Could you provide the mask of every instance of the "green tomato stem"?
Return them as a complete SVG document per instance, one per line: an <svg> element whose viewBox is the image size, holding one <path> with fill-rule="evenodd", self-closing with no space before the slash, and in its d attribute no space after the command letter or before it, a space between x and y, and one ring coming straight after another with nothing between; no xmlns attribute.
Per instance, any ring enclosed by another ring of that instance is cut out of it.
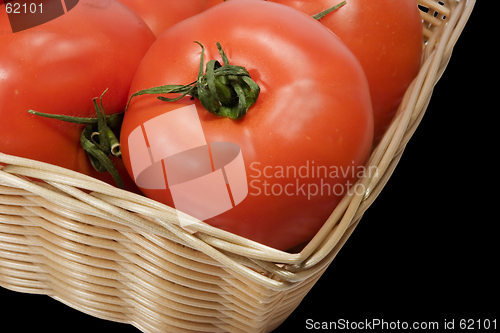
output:
<svg viewBox="0 0 500 333"><path fill-rule="evenodd" d="M109 172L113 178L118 187L124 189L124 184L119 173L110 158L103 150L99 148L91 138L93 131L92 125L87 125L84 129L81 134L80 140L83 148L85 150L90 161L95 170L99 172Z"/></svg>
<svg viewBox="0 0 500 333"><path fill-rule="evenodd" d="M335 11L341 7L345 5L346 5L346 1L342 1L342 2L321 12L316 14L312 16L315 20L319 20L321 19L328 14Z"/></svg>
<svg viewBox="0 0 500 333"><path fill-rule="evenodd" d="M203 71L204 57L204 46L198 42L194 42L200 45L202 49L197 80L185 85L167 85L141 90L131 95L127 105L127 110L131 101L134 97L146 94L156 94L161 95L178 94L180 95L172 98L164 96L158 96L157 99L167 102L173 102L187 96L199 99L204 108L214 115L236 119L240 119L245 116L249 109L256 101L260 92L260 87L251 78L249 73L244 67L231 65L227 57L219 42L217 47L223 61L223 66L217 60L211 60L207 63L204 75Z"/></svg>
<svg viewBox="0 0 500 333"><path fill-rule="evenodd" d="M63 115L43 113L32 110L28 110L29 113L34 115L63 121L78 124L82 124L86 125L83 129L80 136L80 142L95 170L99 172L110 172L118 187L124 188L124 184L114 164L110 159L110 155L121 157L120 143L117 137L119 134L123 120L124 112L111 115L106 115L102 103L102 98L108 89L107 88L99 98L94 98L93 102L97 117L92 118L76 117Z"/></svg>

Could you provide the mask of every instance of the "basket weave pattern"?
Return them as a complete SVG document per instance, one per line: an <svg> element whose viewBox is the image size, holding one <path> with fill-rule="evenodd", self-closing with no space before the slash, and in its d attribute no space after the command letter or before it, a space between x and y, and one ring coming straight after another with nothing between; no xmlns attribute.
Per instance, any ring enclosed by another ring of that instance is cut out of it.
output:
<svg viewBox="0 0 500 333"><path fill-rule="evenodd" d="M269 332L279 326L298 305L329 265L357 225L366 209L371 205L391 175L408 141L416 129L427 107L434 87L447 65L453 48L474 6L475 1L433 0L417 0L422 10L424 37L424 54L420 73L409 88L394 121L381 142L373 152L367 166L377 167L377 172L360 180L366 190L363 194L351 192L341 202L312 241L299 253L282 252L222 231L201 222L193 225L191 230L181 229L175 210L141 196L118 189L78 173L42 163L0 153L0 193L0 287L26 293L45 294L85 313L108 320L132 324L143 332Z"/></svg>

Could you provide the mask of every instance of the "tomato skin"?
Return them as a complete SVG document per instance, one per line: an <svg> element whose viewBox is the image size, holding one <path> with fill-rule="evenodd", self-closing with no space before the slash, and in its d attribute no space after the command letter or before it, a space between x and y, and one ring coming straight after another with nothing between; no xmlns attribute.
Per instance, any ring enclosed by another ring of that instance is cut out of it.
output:
<svg viewBox="0 0 500 333"><path fill-rule="evenodd" d="M213 7L217 5L228 1L233 1L231 0L206 0L206 5L205 3L204 9L206 10ZM255 0L258 1L268 1L266 0Z"/></svg>
<svg viewBox="0 0 500 333"><path fill-rule="evenodd" d="M422 23L418 6L414 0L348 0L346 4L337 10L323 17L320 21L340 38L351 50L357 57L364 69L368 79L370 87L375 120L375 141L379 140L389 125L399 105L406 90L419 71L421 62L423 37ZM315 1L301 0L267 0L291 6L311 16L339 3L339 0L319 0Z"/></svg>
<svg viewBox="0 0 500 333"><path fill-rule="evenodd" d="M356 177L322 178L279 177L276 172L280 168L299 168L305 165L355 167L364 165L371 149L373 133L373 117L366 78L360 64L340 40L321 24L292 8L264 1L241 0L226 2L174 26L159 37L143 59L132 84L131 94L140 90L166 84L187 84L195 79L198 71L201 51L197 41L205 46L205 62L211 59L221 60L215 45L220 42L231 64L245 67L261 89L260 96L244 118L236 121L215 116L204 109L198 101L187 97L172 103L163 102L150 95L134 97L125 116L121 135L122 151L126 168L132 176L128 138L132 131L154 117L187 105L195 104L207 142L232 142L240 147L246 169L249 193L238 206L205 221L212 225L278 249L286 250L311 238L318 230L340 200L341 195L317 195L310 198L295 189L295 195L265 195L266 182L284 190L288 184L289 193L296 182L318 185L325 182L344 185L348 181L354 182ZM170 191L141 189L149 197L173 206Z"/></svg>
<svg viewBox="0 0 500 333"><path fill-rule="evenodd" d="M80 144L80 134L82 126L32 115L27 112L30 108L39 112L84 117L96 117L92 99L101 95L105 89L109 88L103 99L104 110L109 114L123 111L132 79L140 61L155 39L153 33L139 17L127 7L113 0L81 0L72 10L56 19L35 27L15 33L11 32L4 8L0 6L0 120L0 152L53 164L80 172L114 184L110 174L95 171L90 164L86 155ZM122 166L121 160L115 159L116 164L128 188L137 189Z"/></svg>
<svg viewBox="0 0 500 333"><path fill-rule="evenodd" d="M203 11L205 7L206 0L165 0L159 1L137 0L117 0L126 5L138 14L148 25L156 36L158 36L164 31L174 24L179 22L187 18L195 15Z"/></svg>
<svg viewBox="0 0 500 333"><path fill-rule="evenodd" d="M205 10L215 6L219 4L224 2L224 0L207 0L204 8Z"/></svg>

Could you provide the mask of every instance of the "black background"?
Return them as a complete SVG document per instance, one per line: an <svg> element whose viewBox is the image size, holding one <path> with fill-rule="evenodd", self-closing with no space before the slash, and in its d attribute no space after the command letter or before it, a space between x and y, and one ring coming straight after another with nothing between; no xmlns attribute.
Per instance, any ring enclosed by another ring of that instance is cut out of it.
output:
<svg viewBox="0 0 500 333"><path fill-rule="evenodd" d="M498 72L488 54L493 51L480 33L486 30L485 17L479 14L477 6L456 46L447 70L435 88L430 104L420 126L409 143L395 172L378 198L365 214L356 230L323 276L291 316L275 332L306 332L306 319L317 321L336 321L340 319L355 321L378 319L389 321L437 321L441 325L446 321L465 319L496 319L498 297L498 248L496 241L498 219L497 204L498 169L494 144L498 142L496 134L496 119L495 88ZM139 333L133 326L100 320L72 309L46 296L21 294L0 288L0 297L2 326L13 325L11 331L21 333L48 329L53 333L66 332L72 328L100 332L118 331Z"/></svg>

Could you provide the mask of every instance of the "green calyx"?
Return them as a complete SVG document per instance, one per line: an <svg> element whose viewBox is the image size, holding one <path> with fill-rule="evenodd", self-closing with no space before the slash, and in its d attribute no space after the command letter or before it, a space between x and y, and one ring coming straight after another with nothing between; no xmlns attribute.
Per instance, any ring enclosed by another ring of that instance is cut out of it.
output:
<svg viewBox="0 0 500 333"><path fill-rule="evenodd" d="M97 116L96 118L88 118L59 115L38 112L33 110L28 110L28 112L34 115L60 120L77 124L84 124L86 125L82 131L80 137L80 141L83 148L86 152L93 167L100 172L109 172L112 176L118 187L124 188L123 182L114 164L110 158L112 156L121 157L120 143L118 139L120 130L124 115L123 112L111 115L106 115L103 108L102 99L107 90L107 88L99 98L94 98L93 101Z"/></svg>
<svg viewBox="0 0 500 333"><path fill-rule="evenodd" d="M206 64L205 74L203 73L204 55L204 47L201 43L195 42L201 46L202 50L198 75L197 80L185 85L166 85L147 89L136 92L130 97L129 104L132 98L138 96L146 94L159 94L163 95L174 94L181 94L172 98L161 96L156 97L163 101L170 102L174 102L186 96L190 96L199 99L204 108L214 115L236 119L240 119L245 116L248 110L256 101L260 92L260 88L251 78L248 71L244 67L240 66L230 65L227 57L219 43L216 45L223 60L223 66L217 60L211 60Z"/></svg>

